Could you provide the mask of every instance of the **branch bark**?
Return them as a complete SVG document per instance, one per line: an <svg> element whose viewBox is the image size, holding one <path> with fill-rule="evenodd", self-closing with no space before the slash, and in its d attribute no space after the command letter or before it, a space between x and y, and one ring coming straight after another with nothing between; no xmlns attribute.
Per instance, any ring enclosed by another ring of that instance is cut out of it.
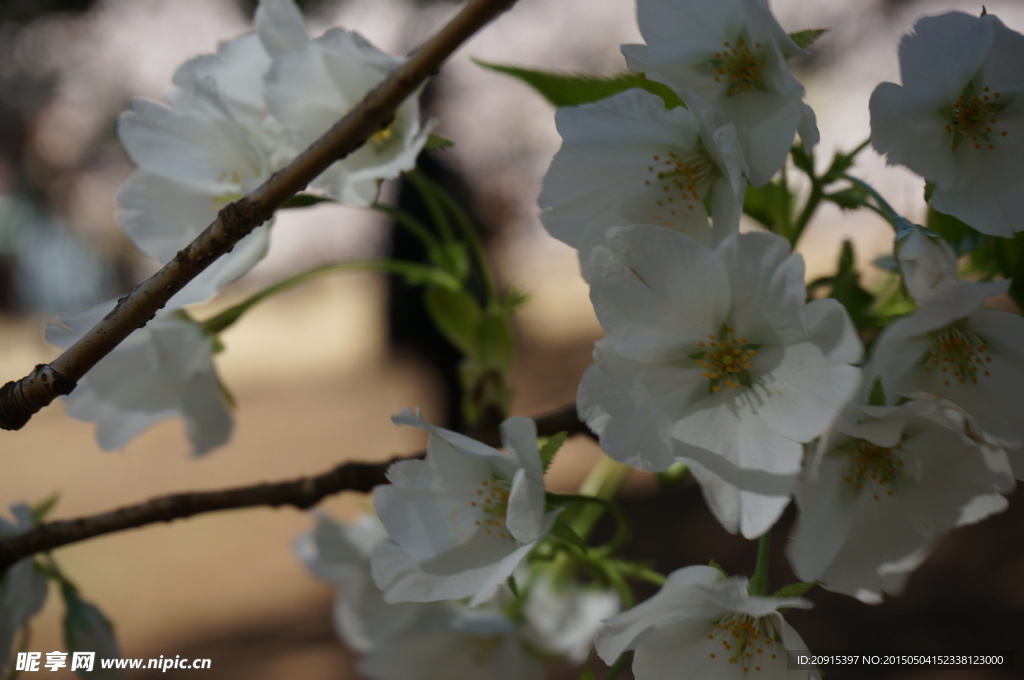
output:
<svg viewBox="0 0 1024 680"><path fill-rule="evenodd" d="M285 201L302 190L329 166L361 146L371 135L389 124L397 107L409 96L464 42L493 18L510 7L517 0L469 0L464 8L445 26L411 55L357 106L293 161L252 192L221 210L213 223L153 276L122 298L105 318L51 363L38 365L28 376L0 387L0 429L19 430L32 416L59 396L69 394L82 376L135 330L144 326L171 298L215 260L232 249L235 244L268 219Z"/></svg>
<svg viewBox="0 0 1024 680"><path fill-rule="evenodd" d="M243 508L292 506L298 509L309 509L328 496L345 491L369 493L375 486L387 483L386 470L393 462L423 457L425 452L397 457L382 463L347 462L319 475L274 483L267 483L214 491L184 493L165 496L95 515L46 523L24 533L0 540L0 579L8 568L16 562L32 555L100 536L160 522L168 522L210 512ZM576 416L575 406L571 405L536 419L538 436L548 436L565 430L571 435L592 433ZM492 428L481 441L493 445L500 445L497 428Z"/></svg>

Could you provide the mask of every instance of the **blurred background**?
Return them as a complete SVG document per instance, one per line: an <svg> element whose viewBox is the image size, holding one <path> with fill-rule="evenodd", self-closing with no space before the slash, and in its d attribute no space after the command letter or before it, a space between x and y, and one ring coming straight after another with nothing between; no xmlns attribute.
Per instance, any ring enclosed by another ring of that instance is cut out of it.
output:
<svg viewBox="0 0 1024 680"><path fill-rule="evenodd" d="M250 30L254 2L243 0L3 0L0 17L0 381L16 379L57 353L42 340L42 327L57 314L119 295L154 270L115 226L115 192L132 168L116 138L116 117L134 95L159 99L180 62ZM235 435L228 446L200 460L191 459L181 422L165 422L113 454L98 450L90 424L67 419L59 404L42 411L21 431L0 433L0 507L60 492L54 519L90 514L172 492L211 489L318 473L346 459L377 460L422 449L420 432L392 427L389 415L418 405L434 422L445 420L444 378L389 325L388 282L375 276L339 273L273 298L227 332L217 369L238 400ZM550 107L523 85L475 66L468 58L609 75L625 68L618 45L640 41L631 0L522 0L462 48L435 80L430 113L457 146L437 156L467 183L479 219L488 225L488 247L500 279L531 294L517 326L522 350L515 371L515 414L537 415L571 403L599 332L572 250L547 236L537 218L536 198L547 165L559 144ZM124 657L211 657L216 678L352 678L352 661L335 641L330 624L332 589L309 576L291 553L291 541L312 526L309 515L286 509L229 512L97 539L54 553L67 574L115 621ZM953 535L911 580L906 597L874 608L815 591L813 612L792 612L791 621L813 650L1013 649L1024 617L1024 513L1017 498L1008 513ZM820 164L868 137L867 103L878 82L899 81L896 45L918 17L953 9L979 14L980 4L942 0L774 0L773 8L786 30L830 27L798 67L821 130ZM324 262L384 255L390 240L388 225L372 212L326 206L285 213L277 220L270 255L212 306L213 312L280 278ZM632 551L664 571L714 558L731 571L750 570L755 547L720 531L692 486L661 495L652 480L636 473L627 488L637 519ZM406 54L459 7L445 0L311 0L301 3L314 36L337 24L359 32L386 52ZM832 272L842 239L854 239L868 284L873 260L891 248L891 231L871 214L847 216L825 208L802 241L810 278ZM922 182L866 150L856 169L912 220L923 221ZM570 490L600 453L589 441L572 441L556 462L554 486ZM61 649L62 604L55 592L32 627L31 650ZM1020 677L993 672L889 669L861 677L968 678ZM1014 29L1024 28L1024 2L992 0L985 5ZM350 519L370 505L367 498L347 495L326 501L323 510ZM780 558L773 583L790 578Z"/></svg>

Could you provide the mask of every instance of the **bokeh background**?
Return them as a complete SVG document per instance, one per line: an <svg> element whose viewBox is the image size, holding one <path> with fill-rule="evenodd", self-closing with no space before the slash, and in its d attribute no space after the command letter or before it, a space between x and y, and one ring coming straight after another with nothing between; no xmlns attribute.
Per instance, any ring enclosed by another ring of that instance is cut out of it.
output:
<svg viewBox="0 0 1024 680"><path fill-rule="evenodd" d="M116 117L134 95L159 99L179 63L251 29L252 1L236 0L3 0L0 17L0 381L15 379L56 354L42 339L42 328L57 314L118 295L154 270L116 229L114 195L132 168L116 138ZM239 402L232 443L202 459L192 460L180 421L165 422L112 454L97 449L90 424L71 421L56 404L35 417L21 432L0 432L0 507L61 494L53 518L75 517L177 491L204 490L318 473L344 460L380 460L423 448L420 432L392 427L388 416L409 405L436 421L447 418L444 376L408 340L417 330L396 332L389 323L388 282L380 277L339 273L271 299L227 332L217 368ZM516 414L535 415L572 403L595 338L601 337L572 250L548 237L539 224L535 202L544 172L559 144L550 107L523 85L474 66L468 58L609 75L624 68L618 45L639 40L632 0L521 0L516 7L466 44L434 80L431 114L457 146L438 155L470 188L500 280L532 295L517 324L521 351L514 374ZM310 516L290 509L225 512L92 540L54 553L65 572L115 621L124 657L209 657L214 665L204 678L352 678L354 664L330 631L331 586L314 581L292 555L291 541L312 526ZM816 610L789 616L813 650L1013 650L1024 665L1024 510L1018 497L1008 513L951 535L911 580L905 596L876 608L815 591ZM869 133L867 101L878 81L898 81L897 42L919 16L955 9L977 14L981 4L944 0L774 0L773 7L786 29L831 28L797 65L822 132L819 161L861 142ZM651 479L636 473L627 487L626 503L637 518L632 553L665 571L714 558L731 571L750 572L755 546L721 532L691 485L662 494ZM388 225L370 212L327 206L281 215L274 229L271 255L209 308L215 311L278 279L320 263L385 254L391 241ZM337 24L360 32L381 48L396 54L411 50L458 8L443 0L322 0L303 3L314 36ZM871 261L891 248L891 232L877 218L823 209L801 244L810 277L831 273L842 239L853 239L868 283L875 279ZM911 219L922 220L921 181L864 151L858 170ZM556 488L571 489L600 452L581 439L566 446L552 474ZM997 678L1021 676L994 671L880 669L829 673L829 677ZM61 599L55 593L32 626L31 650L61 650ZM370 505L367 497L344 495L323 503L323 511L351 519ZM1024 28L1024 2L992 0L985 5L1013 28ZM772 579L780 584L790 577L780 555ZM553 674L575 678L574 670L553 669Z"/></svg>

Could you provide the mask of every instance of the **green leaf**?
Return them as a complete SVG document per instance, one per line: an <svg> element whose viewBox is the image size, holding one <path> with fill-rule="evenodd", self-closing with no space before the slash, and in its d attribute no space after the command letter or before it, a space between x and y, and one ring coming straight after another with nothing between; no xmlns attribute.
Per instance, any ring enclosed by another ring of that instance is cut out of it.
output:
<svg viewBox="0 0 1024 680"><path fill-rule="evenodd" d="M120 649L115 637L114 626L106 616L93 604L81 598L77 590L69 584L65 583L62 588L66 609L64 624L64 632L65 648L70 652L96 652L96 657L92 671L78 670L78 674L84 678L94 678L98 680L109 680L123 678L123 671L116 669L103 669L98 660L120 657Z"/></svg>
<svg viewBox="0 0 1024 680"><path fill-rule="evenodd" d="M431 151L447 149L454 146L455 144L454 140L435 132L430 132L423 148L424 151Z"/></svg>
<svg viewBox="0 0 1024 680"><path fill-rule="evenodd" d="M51 495L34 505L30 509L30 520L33 527L38 526L43 523L46 517L52 510L60 499L60 491L54 491Z"/></svg>
<svg viewBox="0 0 1024 680"><path fill-rule="evenodd" d="M800 597L817 584L813 582L798 582L784 586L773 593L773 597L778 598L785 598Z"/></svg>
<svg viewBox="0 0 1024 680"><path fill-rule="evenodd" d="M282 209L301 208L307 208L325 202L337 202L332 199L327 197L313 194L307 194L301 193L293 196L284 203L281 207Z"/></svg>
<svg viewBox="0 0 1024 680"><path fill-rule="evenodd" d="M868 403L872 406L885 406L886 402L884 388L880 378L876 378L870 389Z"/></svg>
<svg viewBox="0 0 1024 680"><path fill-rule="evenodd" d="M856 268L853 246L851 240L844 240L837 265L837 274L831 278L832 288L828 296L843 304L856 327L860 328L870 320L871 316L870 311L874 301L874 297L860 285L859 274Z"/></svg>
<svg viewBox="0 0 1024 680"><path fill-rule="evenodd" d="M822 35L828 31L828 29L806 29L791 33L788 36L802 49L806 49Z"/></svg>
<svg viewBox="0 0 1024 680"><path fill-rule="evenodd" d="M556 107L574 106L599 101L629 89L640 88L657 95L663 99L667 108L683 106L682 100L667 86L648 79L643 74L629 71L611 76L600 76L549 71L491 63L477 59L472 59L475 63L483 67L518 79L530 86Z"/></svg>
<svg viewBox="0 0 1024 680"><path fill-rule="evenodd" d="M793 197L786 187L779 183L771 183L761 187L753 188L748 188L744 201L743 211L775 234L791 221L793 201Z"/></svg>
<svg viewBox="0 0 1024 680"><path fill-rule="evenodd" d="M476 356L478 331L482 317L482 312L477 301L463 289L451 290L438 286L431 286L426 289L424 296L426 307L436 327L450 342L464 354L471 356Z"/></svg>
<svg viewBox="0 0 1024 680"><path fill-rule="evenodd" d="M483 314L478 324L476 332L475 356L485 369L492 369L504 375L508 373L511 368L515 355L515 340L509 317L499 311L489 310Z"/></svg>
<svg viewBox="0 0 1024 680"><path fill-rule="evenodd" d="M567 431L562 431L544 439L539 448L540 456L545 473L553 460L555 456L569 436Z"/></svg>

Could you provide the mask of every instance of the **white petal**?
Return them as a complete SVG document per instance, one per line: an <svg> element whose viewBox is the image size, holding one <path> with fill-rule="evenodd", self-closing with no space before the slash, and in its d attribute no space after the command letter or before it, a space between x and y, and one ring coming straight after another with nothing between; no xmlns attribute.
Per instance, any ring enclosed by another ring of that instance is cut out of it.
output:
<svg viewBox="0 0 1024 680"><path fill-rule="evenodd" d="M805 320L811 341L821 352L826 361L837 363L859 363L863 357L863 347L845 307L835 299L812 300L805 308Z"/></svg>
<svg viewBox="0 0 1024 680"><path fill-rule="evenodd" d="M292 0L261 0L257 8L254 19L256 30L260 40L269 54L275 56L303 48L310 40L301 12Z"/></svg>
<svg viewBox="0 0 1024 680"><path fill-rule="evenodd" d="M689 403L684 386L689 383L691 391L702 387L695 371L682 371L657 365L651 366L642 365L620 357L602 341L595 348L595 363L586 370L580 384L577 401L579 415L599 438L603 449L614 459L641 470L654 471L665 470L674 463L669 435L674 419L664 406Z"/></svg>
<svg viewBox="0 0 1024 680"><path fill-rule="evenodd" d="M871 144L878 152L886 155L888 164L904 165L933 182L940 188L951 187L957 176L949 135L945 128L946 123L937 112L941 107L950 104L950 99L925 98L892 83L882 83L874 91L869 102L871 117Z"/></svg>
<svg viewBox="0 0 1024 680"><path fill-rule="evenodd" d="M622 653L636 648L637 640L651 627L664 625L681 620L686 621L704 618L718 607L710 607L706 595L697 587L714 583L724 578L720 571L711 567L698 565L679 569L669 574L664 585L657 594L629 610L609 620L595 641L596 652L606 663L612 664Z"/></svg>
<svg viewBox="0 0 1024 680"><path fill-rule="evenodd" d="M716 248L729 275L732 310L729 321L738 335L755 344L778 344L802 341L807 335L803 314L806 294L804 284L804 263L800 256L792 253L787 240L774 235L761 233L740 234L724 241Z"/></svg>
<svg viewBox="0 0 1024 680"><path fill-rule="evenodd" d="M609 237L613 250L595 249L590 262L591 298L600 321L616 351L625 357L644 362L676 362L696 351L698 342L706 339L708 334L717 333L726 316L730 299L729 281L716 255L683 235L654 227L636 226L611 230ZM698 280L703 288L696 295L692 287Z"/></svg>
<svg viewBox="0 0 1024 680"><path fill-rule="evenodd" d="M793 483L783 479L764 483L768 476L758 473L745 472L734 475L731 481L726 481L702 465L692 460L683 458L700 484L703 496L712 513L722 526L731 533L741 533L745 538L754 539L762 535L775 524L788 504ZM748 492L744 486L748 485L757 490ZM760 478L755 482L747 482L742 480ZM771 487L779 487L774 492Z"/></svg>
<svg viewBox="0 0 1024 680"><path fill-rule="evenodd" d="M827 364L816 347L808 342L774 348L763 348L753 362L752 372L760 372L761 362L778 362L771 370L760 376L754 391L759 399L756 409L759 416L778 433L797 442L805 443L824 433L842 408L853 396L860 385L861 373L859 369L845 364Z"/></svg>
<svg viewBox="0 0 1024 680"><path fill-rule="evenodd" d="M956 98L978 71L991 49L993 38L992 23L961 12L949 12L942 15L922 18L915 24L913 33L904 37L899 47L901 75L904 84L926 93L938 93L952 100ZM951 44L958 44L958 49L948 49Z"/></svg>

